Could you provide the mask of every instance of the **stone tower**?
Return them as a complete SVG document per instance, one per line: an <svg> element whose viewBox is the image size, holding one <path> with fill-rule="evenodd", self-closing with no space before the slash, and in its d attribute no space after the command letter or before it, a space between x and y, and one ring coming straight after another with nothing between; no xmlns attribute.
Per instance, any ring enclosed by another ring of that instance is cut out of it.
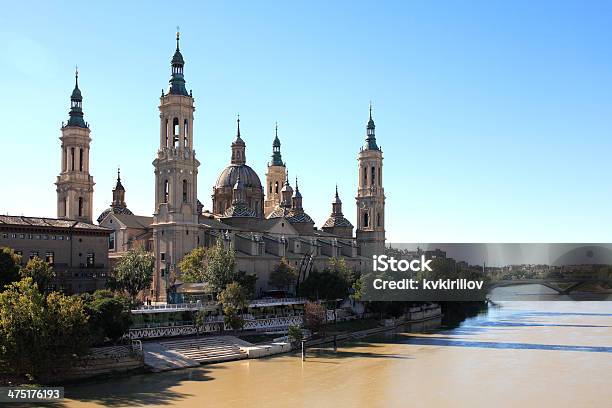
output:
<svg viewBox="0 0 612 408"><path fill-rule="evenodd" d="M275 138L273 142L273 151L270 162L268 164L266 175L266 187L267 191L266 198L264 202L264 216L267 218L281 202L281 196L280 192L284 185L286 180L286 168L285 164L282 160L281 153L281 143L278 137L278 125L275 126Z"/></svg>
<svg viewBox="0 0 612 408"><path fill-rule="evenodd" d="M384 254L385 236L384 222L385 214L385 199L382 176L383 157L382 151L376 143L375 126L372 116L372 108L370 104L370 114L367 126L365 143L358 155L358 190L356 199L357 217L356 237L360 250L361 256L368 258L375 254Z"/></svg>
<svg viewBox="0 0 612 408"><path fill-rule="evenodd" d="M166 301L166 290L180 274L177 266L181 258L197 246L198 227L197 176L199 163L196 158L193 141L194 98L186 91L183 70L185 63L179 48L179 34L177 31L176 42L176 50L171 61L171 75L169 91L165 94L162 90L159 109L160 113L160 131L159 148L156 159L153 161L155 177L155 205L153 226L153 240L156 265L152 288L152 296L159 301Z"/></svg>
<svg viewBox="0 0 612 408"><path fill-rule="evenodd" d="M92 177L89 173L90 131L88 124L83 120L82 97L78 84L78 69L75 73L75 86L71 96L71 106L68 123L62 125L60 138L62 151L61 160L61 171L56 181L57 201L57 217L61 219L69 219L92 223L94 182Z"/></svg>

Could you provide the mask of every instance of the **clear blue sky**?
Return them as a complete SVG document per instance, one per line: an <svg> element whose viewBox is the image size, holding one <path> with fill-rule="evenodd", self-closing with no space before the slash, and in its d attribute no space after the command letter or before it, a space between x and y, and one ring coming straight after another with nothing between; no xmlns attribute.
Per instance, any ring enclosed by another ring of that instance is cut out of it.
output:
<svg viewBox="0 0 612 408"><path fill-rule="evenodd" d="M110 204L117 165L121 165L128 207L137 214L150 215L153 211L153 159L158 146L158 100L162 88L167 88L176 24L181 27L187 86L196 97L195 147L200 161L199 196L207 209L216 176L229 161L236 114L240 112L248 162L263 180L274 134L274 121L278 121L283 155L292 178L298 174L305 207L319 227L329 214L335 182L339 183L345 215L355 222L356 156L365 136L368 101L373 100L378 140L384 151L384 180L387 197L387 238L396 242L609 242L612 229L612 2L594 1L524 1L376 2L372 1L298 2L95 2L4 2L0 15L0 71L2 136L0 213L55 216L55 178L60 169L60 124L67 119L74 67L78 63L86 118L92 129L91 171L95 181L95 217Z"/></svg>

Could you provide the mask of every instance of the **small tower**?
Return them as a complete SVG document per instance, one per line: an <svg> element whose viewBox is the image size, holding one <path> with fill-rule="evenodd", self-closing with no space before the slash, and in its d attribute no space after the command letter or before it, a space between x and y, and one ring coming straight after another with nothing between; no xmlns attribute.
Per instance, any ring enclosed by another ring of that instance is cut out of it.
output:
<svg viewBox="0 0 612 408"><path fill-rule="evenodd" d="M232 142L231 147L232 153L231 160L231 164L240 165L244 165L246 162L246 145L244 141L241 137L240 130L240 114L237 117L237 132L235 140Z"/></svg>
<svg viewBox="0 0 612 408"><path fill-rule="evenodd" d="M289 183L288 172L289 171L287 171L285 179L285 183L282 189L281 190L281 198L280 207L287 208L291 208L292 204L293 190Z"/></svg>
<svg viewBox="0 0 612 408"><path fill-rule="evenodd" d="M117 174L117 180L115 188L114 187L112 191L113 199L110 207L105 210L101 213L97 219L98 223L101 223L107 215L111 213L116 214L134 215L127 206L125 200L125 189L121 182L120 170L118 167Z"/></svg>
<svg viewBox="0 0 612 408"><path fill-rule="evenodd" d="M336 185L335 196L332 202L332 213L322 227L322 231L332 234L348 238L352 238L353 225L344 217L342 209L342 202L339 197L337 184Z"/></svg>
<svg viewBox="0 0 612 408"><path fill-rule="evenodd" d="M296 176L295 183L296 181L296 186L293 195L291 199L291 206L295 213L296 212L303 212L302 194L300 193L298 183L298 179Z"/></svg>
<svg viewBox="0 0 612 408"><path fill-rule="evenodd" d="M94 182L92 177L89 173L90 130L88 125L83 118L82 101L83 99L78 84L78 70L75 70L75 86L71 96L71 106L68 123L62 125L60 138L62 151L61 160L61 171L56 181L57 203L57 217L61 219L69 219L92 223Z"/></svg>
<svg viewBox="0 0 612 408"><path fill-rule="evenodd" d="M273 154L272 152L271 160L268 164L266 175L266 187L267 191L266 198L264 202L264 216L268 217L281 202L281 198L280 191L285 183L286 179L286 168L285 164L282 160L281 153L281 143L278 137L278 124L275 125L275 136L272 147Z"/></svg>
<svg viewBox="0 0 612 408"><path fill-rule="evenodd" d="M366 130L366 140L358 155L358 190L356 198L357 216L357 222L356 237L362 256L368 258L376 254L383 254L385 242L384 218L385 214L385 198L382 177L383 158L381 149L377 144L375 134L375 126L372 116L372 105L370 104L370 112Z"/></svg>
<svg viewBox="0 0 612 408"><path fill-rule="evenodd" d="M171 76L167 93L162 92L159 108L160 128L159 149L153 162L155 177L155 202L153 227L153 242L156 266L152 287L152 296L157 300L162 301L166 299L166 290L173 280L180 277L178 264L185 254L196 247L199 228L198 221L197 178L199 164L193 144L194 100L185 87L184 68L185 62L179 48L180 33L176 34L176 49L171 62Z"/></svg>
<svg viewBox="0 0 612 408"><path fill-rule="evenodd" d="M112 190L113 196L113 201L112 206L115 208L126 208L125 197L125 189L121 183L120 168L117 168L117 180L115 188Z"/></svg>

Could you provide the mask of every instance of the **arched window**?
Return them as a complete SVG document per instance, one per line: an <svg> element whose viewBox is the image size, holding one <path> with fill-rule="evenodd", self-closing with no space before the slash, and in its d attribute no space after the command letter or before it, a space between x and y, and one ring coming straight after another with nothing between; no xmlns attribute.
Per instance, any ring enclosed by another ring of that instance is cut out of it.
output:
<svg viewBox="0 0 612 408"><path fill-rule="evenodd" d="M187 199L188 195L187 192L188 184L187 180L183 180L183 191L182 189L183 202L187 202L189 200Z"/></svg>
<svg viewBox="0 0 612 408"><path fill-rule="evenodd" d="M378 167L378 185L382 185L381 168L382 167Z"/></svg>
<svg viewBox="0 0 612 408"><path fill-rule="evenodd" d="M270 183L269 186L269 193L272 193L272 183Z"/></svg>
<svg viewBox="0 0 612 408"><path fill-rule="evenodd" d="M363 169L363 185L365 186L367 183L367 169L365 166Z"/></svg>
<svg viewBox="0 0 612 408"><path fill-rule="evenodd" d="M371 182L370 180L371 185L375 185L375 174L376 170L374 166L372 166L371 169Z"/></svg>
<svg viewBox="0 0 612 408"><path fill-rule="evenodd" d="M68 153L67 148L64 148L64 158L63 167L63 171L67 171L68 170L67 167Z"/></svg>
<svg viewBox="0 0 612 408"><path fill-rule="evenodd" d="M186 118L184 121L184 133L183 137L184 141L184 147L187 148L188 146L188 122Z"/></svg>
<svg viewBox="0 0 612 408"><path fill-rule="evenodd" d="M83 198L81 197L79 197L78 202L78 216L81 217L83 216Z"/></svg>
<svg viewBox="0 0 612 408"><path fill-rule="evenodd" d="M275 183L275 193L278 194L279 192L279 184L277 180Z"/></svg>
<svg viewBox="0 0 612 408"><path fill-rule="evenodd" d="M174 118L173 123L173 146L174 148L178 148L180 139L179 138L180 128L178 118Z"/></svg>
<svg viewBox="0 0 612 408"><path fill-rule="evenodd" d="M167 118L165 121L165 146L168 147L169 147L169 122Z"/></svg>
<svg viewBox="0 0 612 408"><path fill-rule="evenodd" d="M73 146L71 149L71 171L74 171L75 169L75 149Z"/></svg>
<svg viewBox="0 0 612 408"><path fill-rule="evenodd" d="M364 227L368 227L369 225L369 216L367 212L365 212L363 217L363 221Z"/></svg>
<svg viewBox="0 0 612 408"><path fill-rule="evenodd" d="M79 171L83 172L83 161L84 155L83 148L80 148L79 155Z"/></svg>
<svg viewBox="0 0 612 408"><path fill-rule="evenodd" d="M164 190L163 201L164 203L168 203L169 197L169 182L170 181L166 180L164 182Z"/></svg>
<svg viewBox="0 0 612 408"><path fill-rule="evenodd" d="M377 226L380 227L381 225L381 214L379 213L377 213Z"/></svg>

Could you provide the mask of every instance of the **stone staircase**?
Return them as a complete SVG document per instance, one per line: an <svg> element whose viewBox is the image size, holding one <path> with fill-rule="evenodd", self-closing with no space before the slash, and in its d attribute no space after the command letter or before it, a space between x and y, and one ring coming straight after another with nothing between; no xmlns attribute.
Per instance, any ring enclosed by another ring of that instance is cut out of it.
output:
<svg viewBox="0 0 612 408"><path fill-rule="evenodd" d="M251 344L232 336L213 336L209 337L197 337L185 339L169 340L158 343L166 349L179 354L188 359L202 364L236 360L249 358L246 352L242 347L252 346Z"/></svg>

